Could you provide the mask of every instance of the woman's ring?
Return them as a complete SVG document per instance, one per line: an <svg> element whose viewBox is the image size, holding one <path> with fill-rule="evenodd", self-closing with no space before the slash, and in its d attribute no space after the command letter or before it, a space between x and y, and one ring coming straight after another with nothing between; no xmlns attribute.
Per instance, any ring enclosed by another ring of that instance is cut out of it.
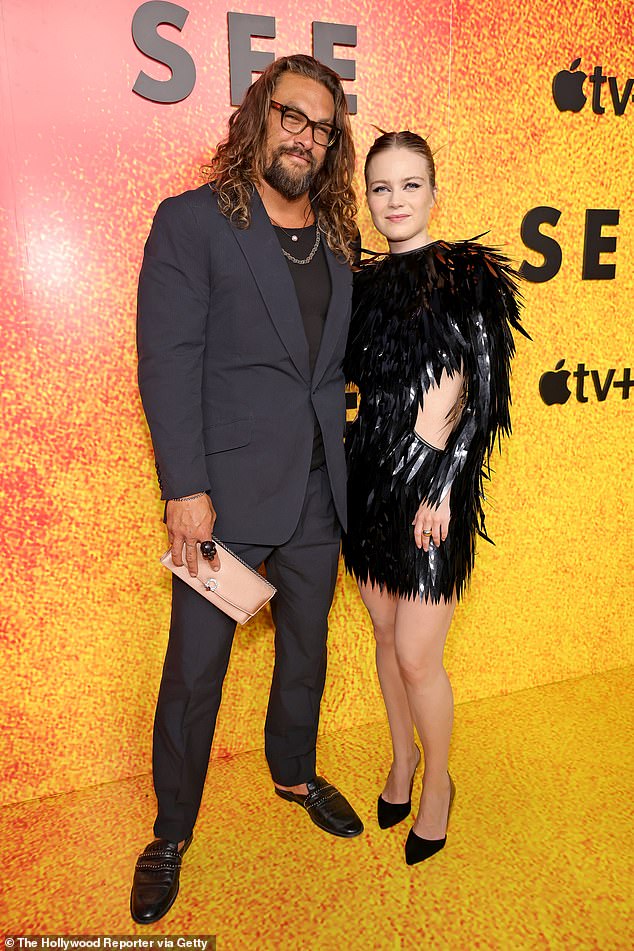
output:
<svg viewBox="0 0 634 951"><path fill-rule="evenodd" d="M422 531L422 535L429 537L430 536L433 534L433 530L429 529L431 530L424 530Z"/></svg>

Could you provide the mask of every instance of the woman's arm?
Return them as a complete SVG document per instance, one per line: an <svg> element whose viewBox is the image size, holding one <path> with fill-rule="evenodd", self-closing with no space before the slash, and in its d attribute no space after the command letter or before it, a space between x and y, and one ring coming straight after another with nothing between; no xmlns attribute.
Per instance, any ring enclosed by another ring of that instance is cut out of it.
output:
<svg viewBox="0 0 634 951"><path fill-rule="evenodd" d="M415 434L432 448L444 450L452 430L459 421L464 401L465 378L462 372L450 374L443 368L439 383L434 383L425 391L423 404L419 403L415 429Z"/></svg>
<svg viewBox="0 0 634 951"><path fill-rule="evenodd" d="M452 426L441 430L447 435L432 480L414 522L415 530L434 528L433 539L446 537L449 516L449 495L453 494L454 510L475 509L479 533L486 537L482 505L483 481L489 474L489 458L495 444L503 435L510 433L510 365L515 349L511 327L526 335L519 322L518 294L514 274L505 259L487 249L466 242L456 268L456 311L462 310L459 333L457 320L451 320L453 315L445 315L449 327L456 330L457 344L462 354L463 402L459 417ZM427 372L420 381L424 401L428 379ZM441 399L432 389L432 399ZM430 440L431 445L441 445Z"/></svg>
<svg viewBox="0 0 634 951"><path fill-rule="evenodd" d="M440 452L444 450L452 431L459 423L464 403L465 393L465 379L462 371L451 374L443 369L439 383L434 382L425 392L423 404L419 403L414 434L428 446ZM413 522L415 544L428 552L430 540L439 546L447 537L451 515L449 490L444 497L438 505L432 506L426 500L422 500Z"/></svg>

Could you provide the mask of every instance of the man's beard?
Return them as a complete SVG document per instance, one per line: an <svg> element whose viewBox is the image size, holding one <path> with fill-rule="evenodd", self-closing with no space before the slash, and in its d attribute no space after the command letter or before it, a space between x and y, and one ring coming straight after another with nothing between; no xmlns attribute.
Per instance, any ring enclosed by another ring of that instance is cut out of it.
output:
<svg viewBox="0 0 634 951"><path fill-rule="evenodd" d="M275 151L268 166L264 170L263 177L266 182L288 200L293 200L308 192L315 179L318 171L314 157L309 153L293 148L278 147ZM298 168L294 173L282 164L281 156L286 153L291 154L295 153L306 157L310 164L303 173Z"/></svg>

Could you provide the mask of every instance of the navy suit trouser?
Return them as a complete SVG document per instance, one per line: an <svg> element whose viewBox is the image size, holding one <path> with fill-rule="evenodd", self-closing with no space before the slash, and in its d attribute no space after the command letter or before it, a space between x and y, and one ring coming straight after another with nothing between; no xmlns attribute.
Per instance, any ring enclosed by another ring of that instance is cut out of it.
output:
<svg viewBox="0 0 634 951"><path fill-rule="evenodd" d="M265 725L265 752L274 782L292 787L316 776L316 744L320 704L326 676L327 621L336 582L341 528L334 508L326 467L311 471L302 510L295 532L285 544L273 547L232 544L230 539L221 539L252 567L265 563L267 577L278 590L270 605L275 626L275 662ZM153 777L159 809L153 831L157 837L180 842L192 832L200 806L221 695L236 624L177 577L173 577L171 627L155 715L153 749Z"/></svg>

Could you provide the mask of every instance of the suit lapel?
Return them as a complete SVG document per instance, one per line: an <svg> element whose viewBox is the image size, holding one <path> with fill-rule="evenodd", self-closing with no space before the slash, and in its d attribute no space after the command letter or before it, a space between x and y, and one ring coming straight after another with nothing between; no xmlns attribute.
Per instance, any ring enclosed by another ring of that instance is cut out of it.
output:
<svg viewBox="0 0 634 951"><path fill-rule="evenodd" d="M343 329L349 313L351 294L352 275L348 267L338 261L324 240L323 245L325 252L331 280L331 296L319 350L314 370L312 381L313 386L317 385L321 379L331 359L334 349Z"/></svg>
<svg viewBox="0 0 634 951"><path fill-rule="evenodd" d="M233 233L244 255L258 287L276 330L298 371L306 380L310 382L309 351L294 284L277 237L258 194L254 190L250 228L245 229L231 228Z"/></svg>

